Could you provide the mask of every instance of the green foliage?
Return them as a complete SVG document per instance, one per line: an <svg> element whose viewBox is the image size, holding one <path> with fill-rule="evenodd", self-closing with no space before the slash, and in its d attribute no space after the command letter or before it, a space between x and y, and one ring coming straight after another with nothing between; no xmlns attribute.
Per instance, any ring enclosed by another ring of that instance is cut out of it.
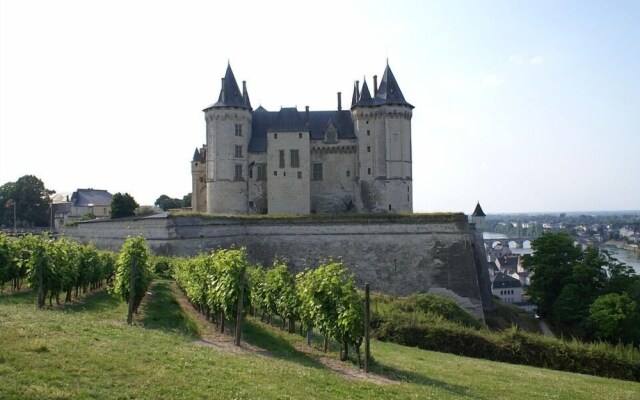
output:
<svg viewBox="0 0 640 400"><path fill-rule="evenodd" d="M244 286L244 294L243 303L250 306L250 293L245 275L249 264L247 258L246 251L243 247L242 249L220 249L216 251L211 255L213 266L215 273L209 276L211 283L208 288L207 297L207 304L213 309L220 310L227 319L233 318L237 315L238 300L241 289Z"/></svg>
<svg viewBox="0 0 640 400"><path fill-rule="evenodd" d="M386 321L373 330L373 337L382 340L419 348L496 361L527 365L621 379L640 381L640 353L632 347L606 345L601 343L595 344L587 344L576 341L571 342L524 332L514 328L499 332L470 328L443 319L419 320L410 320L400 317Z"/></svg>
<svg viewBox="0 0 640 400"><path fill-rule="evenodd" d="M130 296L132 272L134 274L134 289L133 308L136 312L147 290L153 276L149 262L150 254L145 241L143 237L128 237L124 242L116 264L115 276L113 284L110 288L110 292L119 297L125 302L129 302Z"/></svg>
<svg viewBox="0 0 640 400"><path fill-rule="evenodd" d="M110 212L110 218L120 218L127 217L135 215L135 211L139 206L135 200L130 194L126 193L115 193L112 198Z"/></svg>
<svg viewBox="0 0 640 400"><path fill-rule="evenodd" d="M297 275L297 284L299 288L300 305L299 312L304 332L316 327L325 338L332 337L342 345L341 359L346 359L348 346L353 346L358 354L364 331L362 300L356 290L353 275L347 273L345 268L340 262L331 262Z"/></svg>
<svg viewBox="0 0 640 400"><path fill-rule="evenodd" d="M176 198L171 198L164 194L157 198L154 204L159 207L164 211L166 211L169 209L177 209L183 207L183 200Z"/></svg>
<svg viewBox="0 0 640 400"><path fill-rule="evenodd" d="M640 300L640 279L631 268L610 256L608 252L591 247L581 250L573 245L573 240L566 233L548 233L532 242L536 253L525 259L525 266L530 267L533 273L530 286L527 291L531 296L531 300L538 306L538 314L543 315L565 334L585 339L596 339L640 344L640 338L634 325L634 321L640 321L640 309L636 306Z"/></svg>
<svg viewBox="0 0 640 400"><path fill-rule="evenodd" d="M26 175L21 177L15 182L10 182L6 183L0 187L0 224L9 227L14 227L13 203L16 208L17 226L31 226L44 227L49 226L50 220L49 208L50 196L54 191L46 189L44 183L38 178L32 175Z"/></svg>
<svg viewBox="0 0 640 400"><path fill-rule="evenodd" d="M543 317L553 318L553 304L560 295L562 290L572 273L573 267L581 258L582 251L574 245L574 240L568 234L562 232L558 233L546 233L532 242L532 248L536 251L531 255L525 256L524 265L532 271L531 285L527 288L527 292L531 297L531 301L537 306L538 314Z"/></svg>
<svg viewBox="0 0 640 400"><path fill-rule="evenodd" d="M192 207L192 194L191 192L183 196L182 202L182 206L183 208L187 208Z"/></svg>
<svg viewBox="0 0 640 400"><path fill-rule="evenodd" d="M588 323L594 332L594 336L598 339L614 341L619 340L625 343L640 343L640 332L637 330L640 325L640 309L637 302L630 297L625 291L622 294L612 293L598 297L591 306L589 312Z"/></svg>

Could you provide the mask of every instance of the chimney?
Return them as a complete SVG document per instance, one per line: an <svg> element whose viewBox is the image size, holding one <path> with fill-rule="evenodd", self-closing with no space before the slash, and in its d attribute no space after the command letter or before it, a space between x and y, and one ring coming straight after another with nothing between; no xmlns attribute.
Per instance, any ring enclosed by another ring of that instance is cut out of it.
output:
<svg viewBox="0 0 640 400"><path fill-rule="evenodd" d="M307 124L308 124L310 119L309 116L309 106L305 106L305 119Z"/></svg>
<svg viewBox="0 0 640 400"><path fill-rule="evenodd" d="M359 83L360 83L357 79L356 82L356 91L358 101L360 97L360 87Z"/></svg>
<svg viewBox="0 0 640 400"><path fill-rule="evenodd" d="M377 94L378 87L377 82L377 75L374 75L373 78L373 84L374 98Z"/></svg>
<svg viewBox="0 0 640 400"><path fill-rule="evenodd" d="M341 101L341 92L337 92L338 106L338 111L341 111L342 110Z"/></svg>
<svg viewBox="0 0 640 400"><path fill-rule="evenodd" d="M221 101L224 102L225 102L225 77L221 78Z"/></svg>
<svg viewBox="0 0 640 400"><path fill-rule="evenodd" d="M243 99L246 100L247 96L247 92L246 81L243 80L242 82L243 88Z"/></svg>

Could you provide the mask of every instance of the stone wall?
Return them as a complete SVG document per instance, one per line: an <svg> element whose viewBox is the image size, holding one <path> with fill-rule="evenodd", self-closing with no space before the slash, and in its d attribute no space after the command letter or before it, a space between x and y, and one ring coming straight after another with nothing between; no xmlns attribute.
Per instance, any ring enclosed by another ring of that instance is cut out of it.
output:
<svg viewBox="0 0 640 400"><path fill-rule="evenodd" d="M179 217L81 223L64 231L65 236L84 242L95 242L97 246L117 250L126 236L144 235L153 251L160 254L188 256L220 247L245 246L253 262L270 265L275 256L286 257L294 273L317 265L328 258L341 259L355 275L358 284L371 283L372 290L397 295L432 292L449 296L478 317L483 319L483 292L491 288L480 288L489 280L479 275L488 271L479 264L485 255L476 253L476 249L483 251L484 246L476 246L476 234L463 214L399 217L319 217L251 219L247 218ZM491 308L491 296L484 299L485 308Z"/></svg>

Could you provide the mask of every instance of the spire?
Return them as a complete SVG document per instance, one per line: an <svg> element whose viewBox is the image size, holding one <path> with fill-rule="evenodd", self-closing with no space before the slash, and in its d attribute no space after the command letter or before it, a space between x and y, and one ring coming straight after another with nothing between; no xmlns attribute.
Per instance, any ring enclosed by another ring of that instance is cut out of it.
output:
<svg viewBox="0 0 640 400"><path fill-rule="evenodd" d="M201 160L201 156L198 148L196 147L193 157L193 161L195 162L199 162Z"/></svg>
<svg viewBox="0 0 640 400"><path fill-rule="evenodd" d="M361 90L359 98L355 105L352 105L352 107L365 106L374 106L373 102L367 83L365 78L362 88L362 92Z"/></svg>
<svg viewBox="0 0 640 400"><path fill-rule="evenodd" d="M360 97L360 88L359 86L360 82L356 80L354 83L354 86L352 98L351 107L354 107L357 102L359 101Z"/></svg>
<svg viewBox="0 0 640 400"><path fill-rule="evenodd" d="M413 108L413 106L406 101L392 72L388 64L386 65L385 71L375 96L375 101L376 105L380 104L405 105Z"/></svg>
<svg viewBox="0 0 640 400"><path fill-rule="evenodd" d="M226 70L225 76L222 80L222 85L218 101L208 108L235 107L240 108L251 109L247 94L246 100L241 93L230 65L229 63Z"/></svg>
<svg viewBox="0 0 640 400"><path fill-rule="evenodd" d="M246 83L246 81L243 81L243 93L242 95L245 107L252 109L248 93Z"/></svg>
<svg viewBox="0 0 640 400"><path fill-rule="evenodd" d="M486 215L483 211L479 203L480 202L478 202L473 213L472 212L472 216L477 217L485 217Z"/></svg>

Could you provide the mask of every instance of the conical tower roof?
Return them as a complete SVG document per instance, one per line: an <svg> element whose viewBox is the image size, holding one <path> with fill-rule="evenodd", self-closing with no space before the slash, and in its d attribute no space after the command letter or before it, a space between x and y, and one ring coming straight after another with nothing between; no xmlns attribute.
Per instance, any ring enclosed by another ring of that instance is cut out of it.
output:
<svg viewBox="0 0 640 400"><path fill-rule="evenodd" d="M352 107L371 106L375 105L372 98L370 91L367 84L366 80L365 78L363 85L360 95L359 99L355 105L352 105Z"/></svg>
<svg viewBox="0 0 640 400"><path fill-rule="evenodd" d="M374 100L377 105L385 104L394 105L405 105L413 108L413 106L406 101L392 72L388 63L378 89Z"/></svg>
<svg viewBox="0 0 640 400"><path fill-rule="evenodd" d="M228 64L225 75L222 81L221 89L218 100L216 103L206 108L214 108L233 107L238 108L251 109L248 94L246 94L246 100L241 92L229 63Z"/></svg>
<svg viewBox="0 0 640 400"><path fill-rule="evenodd" d="M476 206L472 215L472 216L477 217L486 217L486 215L482 209L479 203L479 201Z"/></svg>

